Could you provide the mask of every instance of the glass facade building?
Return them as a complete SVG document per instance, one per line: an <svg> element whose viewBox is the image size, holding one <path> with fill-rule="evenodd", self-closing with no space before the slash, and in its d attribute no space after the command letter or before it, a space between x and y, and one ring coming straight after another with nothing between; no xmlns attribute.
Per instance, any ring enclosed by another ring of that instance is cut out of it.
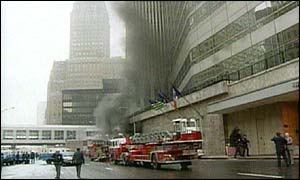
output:
<svg viewBox="0 0 300 180"><path fill-rule="evenodd" d="M100 101L104 94L103 95L103 90L97 89L86 89L84 90L63 90L62 93L62 110L63 108L62 117L62 124L65 125L95 125L95 118L93 114L94 110L97 106L98 102Z"/></svg>
<svg viewBox="0 0 300 180"><path fill-rule="evenodd" d="M291 24L281 28L278 22L285 15L289 14L299 6L298 1L229 1L201 1L171 2L145 1L147 2L127 2L126 8L130 8L130 15L124 15L127 26L127 46L128 58L133 59L133 64L137 65L143 69L143 76L139 77L136 82L144 81L137 86L137 92L143 88L143 93L139 95L144 102L144 106L148 105L149 99L154 99L161 90L171 96L171 85L174 85L186 95L214 84L223 80L233 81L241 79L298 57L299 47L299 33L298 24ZM264 38L257 33L264 30Z"/></svg>
<svg viewBox="0 0 300 180"><path fill-rule="evenodd" d="M237 126L250 138L253 154L264 155L274 153L274 145L269 141L276 131L287 132L295 139L295 144L299 144L299 18L299 1L200 1L168 2L149 1L145 2L127 2L127 6L131 7L130 14L136 13L137 18L128 18L127 23L129 29L127 33L127 58L135 60L134 64L143 69L143 77L138 77L137 82L142 81L149 86L139 85L147 90L137 96L146 101L156 98L160 90L171 97L171 88L167 86L172 84L183 94L184 98L179 97L176 110L169 103L159 111L152 111L149 103L144 103L135 113L133 124L141 123L141 132L148 133L155 131L170 130L171 124L170 119L181 117L192 117L201 119L204 136L203 146L206 153L212 155L228 153L228 139L232 129ZM164 58L156 58L159 53ZM164 47L156 51L155 47ZM299 152L298 148L295 152Z"/></svg>

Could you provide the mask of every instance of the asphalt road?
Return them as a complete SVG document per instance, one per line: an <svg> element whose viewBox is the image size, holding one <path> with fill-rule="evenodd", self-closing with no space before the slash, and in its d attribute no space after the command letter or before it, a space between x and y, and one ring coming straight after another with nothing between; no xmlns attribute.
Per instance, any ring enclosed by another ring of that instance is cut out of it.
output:
<svg viewBox="0 0 300 180"><path fill-rule="evenodd" d="M227 179L247 179L276 178L299 179L299 163L298 159L293 167L284 167L278 168L276 160L271 159L267 160L238 159L238 160L231 159L227 160L221 160L210 159L206 160L195 160L188 170L181 170L179 165L172 165L162 166L162 170L155 170L150 168L140 167L129 167L121 165L115 165L110 163L88 162L82 166L82 174L81 172L82 179L150 179L199 179L203 178L208 179L216 178ZM9 166L5 166L2 168L1 179L55 179L55 169L54 165L48 165L42 161L37 161L36 164L26 164ZM75 166L62 167L61 174L61 179L77 179L76 174Z"/></svg>

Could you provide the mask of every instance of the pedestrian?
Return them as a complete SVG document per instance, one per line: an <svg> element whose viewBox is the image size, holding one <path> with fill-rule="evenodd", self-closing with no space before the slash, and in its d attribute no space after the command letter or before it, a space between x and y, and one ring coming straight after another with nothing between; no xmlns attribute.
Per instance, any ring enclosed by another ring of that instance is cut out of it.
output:
<svg viewBox="0 0 300 180"><path fill-rule="evenodd" d="M246 151L246 155L249 156L249 150L248 143L250 143L250 141L248 140L246 135L244 134L241 140L242 151L242 155L244 158L245 154L245 150Z"/></svg>
<svg viewBox="0 0 300 180"><path fill-rule="evenodd" d="M2 171L3 161L4 155L1 151L1 173L2 175Z"/></svg>
<svg viewBox="0 0 300 180"><path fill-rule="evenodd" d="M20 162L20 155L19 151L17 151L16 158L16 163L19 164Z"/></svg>
<svg viewBox="0 0 300 180"><path fill-rule="evenodd" d="M22 154L22 158L21 163L24 164L22 163L26 164L26 156L25 152L20 153Z"/></svg>
<svg viewBox="0 0 300 180"><path fill-rule="evenodd" d="M294 165L294 161L293 146L293 140L291 136L290 137L289 133L286 132L285 134L285 138L287 141L287 149L286 149L288 161L290 165Z"/></svg>
<svg viewBox="0 0 300 180"><path fill-rule="evenodd" d="M30 155L31 163L32 164L36 163L35 162L35 153L33 152L32 151Z"/></svg>
<svg viewBox="0 0 300 180"><path fill-rule="evenodd" d="M278 167L281 167L281 155L285 161L285 162L288 168L289 164L288 161L286 157L286 152L287 142L285 138L281 136L281 134L282 133L278 132L277 131L276 136L275 136L270 140L273 141L274 141L276 150L277 159L278 163Z"/></svg>
<svg viewBox="0 0 300 180"><path fill-rule="evenodd" d="M55 166L56 172L56 179L60 179L61 166L63 161L63 158L61 153L57 150L53 155L52 158L53 156L53 161Z"/></svg>
<svg viewBox="0 0 300 180"><path fill-rule="evenodd" d="M238 154L241 156L242 154L241 138L242 138L240 133L240 129L237 127L235 127L232 132L230 136L230 145L233 147L235 147L235 152L234 157L235 159Z"/></svg>
<svg viewBox="0 0 300 180"><path fill-rule="evenodd" d="M80 152L80 148L77 148L77 150L74 154L73 157L73 161L76 166L77 177L80 178L81 168L81 166L84 162L84 156L82 152Z"/></svg>
<svg viewBox="0 0 300 180"><path fill-rule="evenodd" d="M30 162L30 155L27 151L25 154L25 164L29 164Z"/></svg>

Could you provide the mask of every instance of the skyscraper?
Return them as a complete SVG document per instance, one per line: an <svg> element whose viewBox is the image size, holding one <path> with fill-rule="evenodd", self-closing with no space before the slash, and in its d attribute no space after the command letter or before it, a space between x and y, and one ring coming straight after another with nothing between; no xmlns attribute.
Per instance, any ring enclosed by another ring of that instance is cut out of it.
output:
<svg viewBox="0 0 300 180"><path fill-rule="evenodd" d="M96 107L98 102L101 101L102 97L116 93L119 93L119 87L123 80L123 66L125 62L123 58L110 58L110 33L108 13L104 2L92 1L80 1L74 3L71 14L70 37L70 56L69 60L63 61L55 61L52 68L48 84L48 95L46 115L47 124L80 125L94 125L96 124L93 112Z"/></svg>
<svg viewBox="0 0 300 180"><path fill-rule="evenodd" d="M71 11L70 36L70 60L84 60L97 59L111 56L110 55L110 31L108 13L104 1L79 1L74 3L72 13Z"/></svg>
<svg viewBox="0 0 300 180"><path fill-rule="evenodd" d="M251 143L252 154L260 155L273 154L274 148L269 138L278 130L288 132L293 137L295 144L299 145L299 28L299 1L155 1L127 1L119 12L125 14L127 59L133 62L133 67L139 67L131 74L143 74L136 77L136 89L142 91L136 96L145 101L156 98L158 91L173 92L165 85L172 83L181 93L183 97L178 99L177 109L173 108L170 103L159 111L150 110L150 103L140 104L146 107L133 113L131 123L135 124L140 123L141 131L145 133L166 130L171 131L172 123L171 119L180 117L185 118L192 117L202 122L203 134L203 147L206 155L224 155L226 144L230 142L230 132L237 126L248 136Z"/></svg>

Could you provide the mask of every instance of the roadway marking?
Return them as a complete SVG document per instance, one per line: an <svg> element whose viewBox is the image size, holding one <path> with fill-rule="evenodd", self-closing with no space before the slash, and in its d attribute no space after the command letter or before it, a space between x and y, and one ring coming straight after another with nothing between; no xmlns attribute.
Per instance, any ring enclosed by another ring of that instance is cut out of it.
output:
<svg viewBox="0 0 300 180"><path fill-rule="evenodd" d="M238 173L236 174L247 176L251 176L262 177L277 178L283 178L283 176L268 175L261 174L247 173Z"/></svg>
<svg viewBox="0 0 300 180"><path fill-rule="evenodd" d="M109 169L108 167L104 169L111 170L112 171L114 169L110 168Z"/></svg>

